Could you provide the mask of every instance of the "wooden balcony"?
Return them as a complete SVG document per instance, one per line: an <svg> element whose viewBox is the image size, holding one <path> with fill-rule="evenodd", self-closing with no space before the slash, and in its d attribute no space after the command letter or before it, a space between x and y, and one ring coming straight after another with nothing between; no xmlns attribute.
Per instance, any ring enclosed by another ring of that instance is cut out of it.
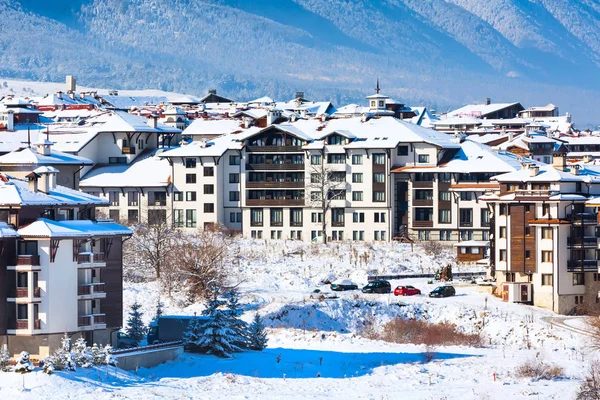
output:
<svg viewBox="0 0 600 400"><path fill-rule="evenodd" d="M413 206L416 207L433 207L433 199L425 200L427 199L416 199L412 201Z"/></svg>
<svg viewBox="0 0 600 400"><path fill-rule="evenodd" d="M88 284L83 284L78 286L78 295L81 296L89 296L97 294L105 294L105 284L103 283L92 283Z"/></svg>
<svg viewBox="0 0 600 400"><path fill-rule="evenodd" d="M40 298L41 296L41 288L39 287L35 287L33 291L33 297L36 298Z"/></svg>
<svg viewBox="0 0 600 400"><path fill-rule="evenodd" d="M92 314L88 315L82 315L78 316L78 327L88 328L92 327L96 325L106 324L106 318L105 314Z"/></svg>
<svg viewBox="0 0 600 400"><path fill-rule="evenodd" d="M299 153L303 151L301 146L247 146L246 148L248 152L255 153Z"/></svg>
<svg viewBox="0 0 600 400"><path fill-rule="evenodd" d="M18 255L17 258L17 265L23 265L40 266L40 259L39 255Z"/></svg>
<svg viewBox="0 0 600 400"><path fill-rule="evenodd" d="M88 264L101 263L105 263L105 254L103 253L81 253L77 255L77 260L78 264Z"/></svg>
<svg viewBox="0 0 600 400"><path fill-rule="evenodd" d="M412 223L413 228L429 228L433 227L434 222L432 220L430 221L417 221L413 220Z"/></svg>
<svg viewBox="0 0 600 400"><path fill-rule="evenodd" d="M246 182L245 186L249 189L271 189L275 188L276 189L280 188L301 189L305 187L305 182L297 182L287 181L279 182L267 181L262 182Z"/></svg>
<svg viewBox="0 0 600 400"><path fill-rule="evenodd" d="M246 164L246 170L253 171L283 171L287 170L292 171L297 171L304 170L305 164L296 164L286 163L284 164Z"/></svg>
<svg viewBox="0 0 600 400"><path fill-rule="evenodd" d="M86 316L78 316L78 327L89 326L93 325L92 324L92 316L88 315Z"/></svg>
<svg viewBox="0 0 600 400"><path fill-rule="evenodd" d="M29 292L27 287L17 287L16 292L16 297L19 298L27 298L28 296L28 292Z"/></svg>
<svg viewBox="0 0 600 400"><path fill-rule="evenodd" d="M93 323L96 324L106 324L106 318L105 314L94 314L93 317Z"/></svg>
<svg viewBox="0 0 600 400"><path fill-rule="evenodd" d="M27 319L17 319L17 329L28 329L29 324Z"/></svg>
<svg viewBox="0 0 600 400"><path fill-rule="evenodd" d="M292 207L293 206L305 206L305 200L301 199L300 200L288 199L246 199L246 206L284 206L282 207L288 206Z"/></svg>
<svg viewBox="0 0 600 400"><path fill-rule="evenodd" d="M412 187L415 188L433 188L433 181L413 181L412 183Z"/></svg>
<svg viewBox="0 0 600 400"><path fill-rule="evenodd" d="M41 319L36 319L38 320L34 320L34 329L36 330L40 330L41 328Z"/></svg>

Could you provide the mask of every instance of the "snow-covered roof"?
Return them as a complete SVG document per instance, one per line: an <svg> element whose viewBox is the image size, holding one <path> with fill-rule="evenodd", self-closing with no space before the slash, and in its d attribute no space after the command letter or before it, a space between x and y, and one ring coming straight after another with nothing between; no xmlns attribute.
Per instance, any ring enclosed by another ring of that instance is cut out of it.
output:
<svg viewBox="0 0 600 400"><path fill-rule="evenodd" d="M12 206L16 207L31 206L61 206L70 205L74 206L81 205L108 205L108 201L104 199L59 185L49 190L49 193L44 193L40 191L35 192L29 189L29 183L21 179L12 178L2 175L2 179L0 179L0 206Z"/></svg>
<svg viewBox="0 0 600 400"><path fill-rule="evenodd" d="M489 247L490 243L487 241L483 241L469 240L467 241L462 241L453 245L456 247Z"/></svg>
<svg viewBox="0 0 600 400"><path fill-rule="evenodd" d="M247 104L269 104L274 103L274 101L271 97L265 96L258 98L247 102Z"/></svg>
<svg viewBox="0 0 600 400"><path fill-rule="evenodd" d="M197 118L181 133L185 136L192 136L196 135L201 136L218 136L241 132L245 130L243 127L243 122L238 119L211 119ZM252 127L247 130L251 130L254 132L259 130L260 128Z"/></svg>
<svg viewBox="0 0 600 400"><path fill-rule="evenodd" d="M0 165L40 165L94 165L93 161L84 157L77 156L53 150L52 149L50 155L44 155L39 153L34 149L27 147L23 148L20 148L4 155L0 156Z"/></svg>
<svg viewBox="0 0 600 400"><path fill-rule="evenodd" d="M585 182L586 180L584 176L571 174L571 173L558 170L551 165L543 164L536 164L540 171L535 176L531 176L531 171L527 168L522 169L504 174L493 177L492 180L495 180L499 182Z"/></svg>
<svg viewBox="0 0 600 400"><path fill-rule="evenodd" d="M453 116L451 117L437 120L431 123L435 126L466 125L480 125L484 122L480 119L468 116Z"/></svg>
<svg viewBox="0 0 600 400"><path fill-rule="evenodd" d="M104 222L96 222L88 220L55 221L43 218L40 218L32 223L18 229L18 234L22 237L64 238L85 237L111 236L120 235L127 236L133 234L130 229L113 222L112 220Z"/></svg>
<svg viewBox="0 0 600 400"><path fill-rule="evenodd" d="M165 96L137 96L115 95L101 95L102 99L107 102L110 107L121 110L127 110L133 107L142 107L152 105L169 104L169 99Z"/></svg>
<svg viewBox="0 0 600 400"><path fill-rule="evenodd" d="M451 117L457 116L461 116L482 117L489 114L508 108L512 106L520 105L520 103L517 102L513 103L499 103L487 104L467 105L455 110L448 113L447 115Z"/></svg>
<svg viewBox="0 0 600 400"><path fill-rule="evenodd" d="M167 159L156 156L156 150L146 156L140 155L132 164L120 164L96 166L89 171L80 181L80 187L84 188L147 187L165 187L171 182L171 168Z"/></svg>
<svg viewBox="0 0 600 400"><path fill-rule="evenodd" d="M18 237L18 234L16 230L10 226L5 222L0 222L0 239L5 238L11 238Z"/></svg>

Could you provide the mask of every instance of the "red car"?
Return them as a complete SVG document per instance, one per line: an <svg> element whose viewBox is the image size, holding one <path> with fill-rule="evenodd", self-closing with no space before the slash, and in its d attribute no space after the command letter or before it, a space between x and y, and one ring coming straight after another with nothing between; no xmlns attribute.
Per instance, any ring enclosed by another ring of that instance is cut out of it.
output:
<svg viewBox="0 0 600 400"><path fill-rule="evenodd" d="M394 291L394 295L397 296L405 296L420 295L422 291L412 286L408 285L406 286L398 286Z"/></svg>

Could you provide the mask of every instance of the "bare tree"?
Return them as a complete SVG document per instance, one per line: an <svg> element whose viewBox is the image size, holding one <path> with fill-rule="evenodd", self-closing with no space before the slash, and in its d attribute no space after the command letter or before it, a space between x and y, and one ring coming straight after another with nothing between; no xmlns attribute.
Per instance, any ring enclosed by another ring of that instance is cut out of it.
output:
<svg viewBox="0 0 600 400"><path fill-rule="evenodd" d="M311 207L320 210L322 215L321 222L321 228L323 239L323 243L327 243L327 235L328 215L332 209L332 201L339 199L345 199L346 193L346 182L345 171L336 171L326 164L324 158L321 163L316 165L311 165L310 172L310 181L307 187L309 191L309 203Z"/></svg>
<svg viewBox="0 0 600 400"><path fill-rule="evenodd" d="M220 290L225 287L228 276L228 271L226 267L226 262L230 247L231 241L230 237L217 230L198 231L194 234L183 235L175 251L174 261L180 270L190 301L209 299L214 289Z"/></svg>
<svg viewBox="0 0 600 400"><path fill-rule="evenodd" d="M163 214L149 214L148 220L146 224L139 224L131 226L134 232L132 238L126 242L125 257L125 264L136 263L145 270L153 270L156 279L160 279L162 270L166 263L169 257L172 257L172 251L177 245L178 233L172 226L170 217L165 213Z"/></svg>

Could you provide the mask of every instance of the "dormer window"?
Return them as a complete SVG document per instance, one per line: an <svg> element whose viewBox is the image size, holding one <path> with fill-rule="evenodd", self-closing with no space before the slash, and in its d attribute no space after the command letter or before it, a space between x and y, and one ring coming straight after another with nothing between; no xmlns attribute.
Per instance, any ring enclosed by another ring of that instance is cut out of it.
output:
<svg viewBox="0 0 600 400"><path fill-rule="evenodd" d="M374 101L371 101L371 107L374 108L376 107L376 101L372 100Z"/></svg>
<svg viewBox="0 0 600 400"><path fill-rule="evenodd" d="M384 106L384 102L385 101L381 100L379 102L379 107L383 107Z"/></svg>

